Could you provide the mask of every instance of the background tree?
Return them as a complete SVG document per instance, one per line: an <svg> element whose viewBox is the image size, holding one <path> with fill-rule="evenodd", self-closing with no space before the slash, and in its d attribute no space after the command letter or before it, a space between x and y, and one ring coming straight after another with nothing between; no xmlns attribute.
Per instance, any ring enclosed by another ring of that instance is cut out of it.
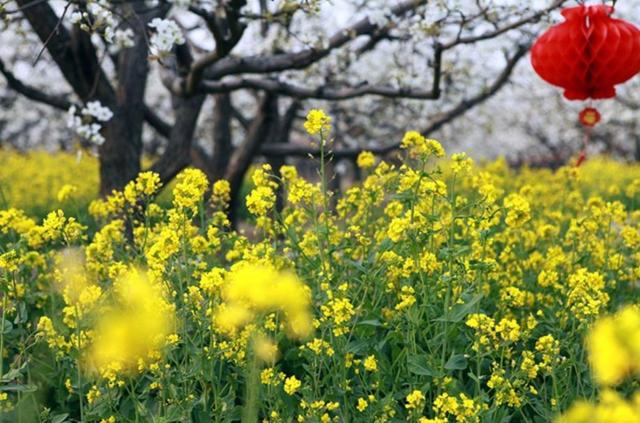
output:
<svg viewBox="0 0 640 423"><path fill-rule="evenodd" d="M320 104L334 114L334 159L354 158L364 147L382 155L396 148L402 132L410 127L429 135L492 97L506 86L518 62L525 56L534 37L546 23L550 13L566 3L560 0L546 2L442 1L317 1L172 0L168 1L44 1L18 0L2 3L3 36L15 40L0 50L0 68L8 87L29 99L63 111L73 110L69 125L84 138L98 143L102 194L120 188L140 171L144 145L161 154L151 166L166 183L187 165L199 166L213 179L229 178L235 198L251 161L259 154L277 162L285 157L314 155L318 149L307 145L300 131L300 120L311 105ZM68 92L23 78L25 58L33 66L41 66L52 81L55 67L69 88Z"/></svg>

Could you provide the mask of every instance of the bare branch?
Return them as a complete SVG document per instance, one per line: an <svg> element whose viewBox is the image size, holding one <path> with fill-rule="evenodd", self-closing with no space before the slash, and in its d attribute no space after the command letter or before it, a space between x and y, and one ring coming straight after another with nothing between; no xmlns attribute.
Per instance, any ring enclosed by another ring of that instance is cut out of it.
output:
<svg viewBox="0 0 640 423"><path fill-rule="evenodd" d="M219 94L215 98L215 103L213 117L214 123L213 146L213 156L209 163L211 168L210 177L213 181L224 177L225 167L230 160L233 149L232 142L233 135L232 122L233 106L231 100L231 94Z"/></svg>
<svg viewBox="0 0 640 423"><path fill-rule="evenodd" d="M433 133L449 122L462 115L474 107L484 102L495 95L509 80L517 64L528 52L530 48L530 44L525 45L519 45L511 58L508 58L506 66L500 74L492 84L484 90L478 93L474 96L461 102L456 106L449 110L441 114L426 128L422 132L425 134Z"/></svg>
<svg viewBox="0 0 640 423"><path fill-rule="evenodd" d="M365 83L355 87L347 87L337 88L322 86L314 88L296 85L287 82L271 79L238 78L224 80L219 82L209 81L203 81L201 85L201 91L205 93L221 93L245 89L256 89L299 99L319 99L337 101L351 99L368 95L395 98L405 98L429 100L437 99L439 94L431 90L427 90L416 88L412 88L384 86L378 86Z"/></svg>
<svg viewBox="0 0 640 423"><path fill-rule="evenodd" d="M523 26L530 23L538 20L550 12L560 7L569 0L554 0L551 5L529 16L523 18L512 23L496 29L492 31L484 33L480 35L467 37L462 37L460 33L454 40L443 44L444 50L448 50L458 45L465 44L472 44L481 41L494 38L505 33Z"/></svg>
<svg viewBox="0 0 640 423"><path fill-rule="evenodd" d="M484 102L496 94L509 80L518 62L525 56L529 49L530 45L519 45L513 55L509 58L505 67L501 73L491 85L474 96L464 100L450 110L439 115L433 120L429 126L422 131L423 135L428 136L446 124L470 110L474 107ZM260 154L267 157L289 156L314 157L319 157L320 151L316 148L311 148L298 145L276 144L266 144L260 149ZM353 159L360 153L365 150L370 151L377 155L385 155L399 148L400 144L399 142L380 147L375 147L344 149L334 151L330 154L336 159L349 158Z"/></svg>
<svg viewBox="0 0 640 423"><path fill-rule="evenodd" d="M164 120L152 109L148 105L144 105L144 115L145 121L161 135L166 138L170 136L172 125Z"/></svg>
<svg viewBox="0 0 640 423"><path fill-rule="evenodd" d="M205 78L216 80L228 75L234 75L244 73L267 73L295 69L302 69L326 57L334 50L343 46L357 37L374 33L380 27L370 22L368 18L364 18L353 25L338 32L331 37L326 47L322 48L308 48L298 52L283 53L270 56L259 55L244 57L227 57L218 61L205 72ZM407 0L392 8L392 13L397 16L401 16L427 3L427 0Z"/></svg>
<svg viewBox="0 0 640 423"><path fill-rule="evenodd" d="M240 9L246 4L246 0L231 0L218 6L214 14L198 9L199 15L203 17L213 35L216 42L216 47L214 51L205 55L194 62L186 79L186 93L190 95L194 93L196 88L200 84L204 72L206 68L229 54L229 53L241 39L246 27L244 23L240 22ZM192 10L197 8L193 7Z"/></svg>
<svg viewBox="0 0 640 423"><path fill-rule="evenodd" d="M15 76L12 72L7 69L1 59L0 62L0 71L4 76L9 87L18 93L34 101L51 106L57 109L65 111L69 109L74 103L68 99L68 95L56 95L47 93L40 89L26 84ZM171 129L171 125L158 116L149 106L144 105L144 115L146 122L164 137L169 137Z"/></svg>
<svg viewBox="0 0 640 423"><path fill-rule="evenodd" d="M48 2L36 3L26 0L16 0L17 4L22 8L22 12L29 22L40 39L44 44L61 71L63 75L78 96L85 101L95 96L99 97L103 104L112 105L115 101L115 93L99 65L93 45L86 35L76 34L72 35L63 25L59 25L60 19Z"/></svg>
<svg viewBox="0 0 640 423"><path fill-rule="evenodd" d="M232 105L232 115L244 129L248 129L251 123L250 119L245 116L242 112Z"/></svg>
<svg viewBox="0 0 640 423"><path fill-rule="evenodd" d="M48 105L61 110L67 110L74 104L66 98L68 97L64 95L57 95L49 94L35 87L27 85L14 76L15 75L5 67L4 63L0 59L0 73L2 73L7 81L8 86L15 91L34 101Z"/></svg>

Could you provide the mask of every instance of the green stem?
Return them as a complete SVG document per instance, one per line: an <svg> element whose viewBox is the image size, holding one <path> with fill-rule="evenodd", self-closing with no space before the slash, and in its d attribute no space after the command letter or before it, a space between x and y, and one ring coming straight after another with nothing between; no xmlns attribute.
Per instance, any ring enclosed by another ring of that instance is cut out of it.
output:
<svg viewBox="0 0 640 423"><path fill-rule="evenodd" d="M256 423L258 420L258 405L260 384L258 370L258 359L252 351L249 363L249 367L247 371L246 384L245 388L246 390L246 397L242 421L244 423Z"/></svg>
<svg viewBox="0 0 640 423"><path fill-rule="evenodd" d="M6 315L6 306L7 302L6 293L3 294L2 310L2 314L0 330L0 376L4 375L3 363L4 339L4 326Z"/></svg>
<svg viewBox="0 0 640 423"><path fill-rule="evenodd" d="M80 335L79 321L80 315L78 306L76 305L75 310L76 308L76 333L77 355L76 359L77 381L78 395L79 399L80 413L80 421L84 423L84 409L82 387L81 382L80 359L79 360L81 346Z"/></svg>

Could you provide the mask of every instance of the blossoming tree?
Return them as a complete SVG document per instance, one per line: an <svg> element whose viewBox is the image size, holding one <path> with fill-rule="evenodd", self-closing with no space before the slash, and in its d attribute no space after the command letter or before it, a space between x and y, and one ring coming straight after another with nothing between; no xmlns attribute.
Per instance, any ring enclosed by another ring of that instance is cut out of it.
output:
<svg viewBox="0 0 640 423"><path fill-rule="evenodd" d="M330 102L336 123L334 157L355 158L361 149L343 140L367 140L384 136L384 124L375 122L379 113L396 114L401 110L413 110L406 116L427 115L421 131L426 136L496 94L508 81L517 63L526 55L539 21L563 4L563 0L543 2L429 2L420 0L368 1L343 0L336 2L285 0L278 2L235 0L178 0L126 2L103 0L49 2L45 1L15 0L0 5L5 29L21 30L27 45L37 46L31 61L51 61L71 89L66 95L54 94L54 89L23 79L12 67L15 57L24 53L19 42L0 59L0 70L10 88L36 102L68 112L68 127L88 144L98 145L102 194L121 188L140 172L145 130L164 151L150 167L166 183L188 164L202 168L212 180L224 177L230 181L234 199L248 167L257 155L275 158L318 154L316 148L287 143L300 127L300 110L310 101ZM469 75L468 58L485 42L494 39L493 50L504 50L504 55L493 53L481 74ZM400 144L384 143L367 147L379 155L390 151ZM149 90L160 80L165 90L151 106ZM209 141L203 144L198 127L208 124L199 116L209 114ZM355 125L354 113L367 106L370 121ZM437 107L425 106L438 100Z"/></svg>

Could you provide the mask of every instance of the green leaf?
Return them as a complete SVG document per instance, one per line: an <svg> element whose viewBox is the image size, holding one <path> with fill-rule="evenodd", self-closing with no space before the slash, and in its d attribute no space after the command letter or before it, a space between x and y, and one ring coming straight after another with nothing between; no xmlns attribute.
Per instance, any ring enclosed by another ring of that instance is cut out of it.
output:
<svg viewBox="0 0 640 423"><path fill-rule="evenodd" d="M172 405L167 408L167 410L165 416L165 422L169 423L170 422L177 422L181 420L184 416L182 411L178 406Z"/></svg>
<svg viewBox="0 0 640 423"><path fill-rule="evenodd" d="M453 322L459 322L463 320L467 315L471 313L478 302L483 298L483 294L477 294L469 300L463 304L457 304L445 315L439 318L435 319L436 321Z"/></svg>
<svg viewBox="0 0 640 423"><path fill-rule="evenodd" d="M57 414L52 416L50 422L51 423L61 423L65 422L69 414L67 413L63 413L65 414Z"/></svg>
<svg viewBox="0 0 640 423"><path fill-rule="evenodd" d="M439 377L439 372L431 367L428 363L426 355L416 355L412 356L409 356L407 360L407 367L409 372L418 375L424 376Z"/></svg>
<svg viewBox="0 0 640 423"><path fill-rule="evenodd" d="M22 374L22 372L25 368L29 361L25 361L19 368L13 368L9 370L6 374L2 375L2 378L0 378L0 382L5 383L9 383L19 378Z"/></svg>
<svg viewBox="0 0 640 423"><path fill-rule="evenodd" d="M470 246L466 245L455 245L451 247L445 247L441 249L441 252L445 258L456 258L468 254L471 250Z"/></svg>
<svg viewBox="0 0 640 423"><path fill-rule="evenodd" d="M356 354L362 353L368 349L370 344L369 341L365 340L358 340L354 341L351 341L347 346L347 351Z"/></svg>
<svg viewBox="0 0 640 423"><path fill-rule="evenodd" d="M358 322L358 325L368 326L381 327L382 325L382 323L377 319L368 319L370 320L365 320Z"/></svg>
<svg viewBox="0 0 640 423"><path fill-rule="evenodd" d="M452 354L451 356L445 365L444 368L448 370L462 370L466 368L468 364L467 360L465 356L461 354Z"/></svg>
<svg viewBox="0 0 640 423"><path fill-rule="evenodd" d="M3 392L25 392L25 393L38 391L37 390L37 386L35 385L23 385L16 384L12 385L8 385L0 386L0 391Z"/></svg>

